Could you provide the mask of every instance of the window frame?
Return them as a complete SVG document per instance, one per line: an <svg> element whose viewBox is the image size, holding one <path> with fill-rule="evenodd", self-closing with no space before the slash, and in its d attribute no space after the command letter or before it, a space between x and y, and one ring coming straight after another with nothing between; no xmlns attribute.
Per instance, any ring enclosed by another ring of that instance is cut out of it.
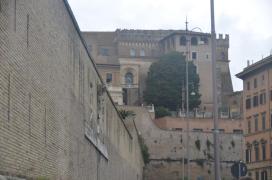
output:
<svg viewBox="0 0 272 180"><path fill-rule="evenodd" d="M266 112L264 112L261 114L262 122L262 130L265 130L266 128Z"/></svg>
<svg viewBox="0 0 272 180"><path fill-rule="evenodd" d="M197 60L197 52L192 52L192 60Z"/></svg>
<svg viewBox="0 0 272 180"><path fill-rule="evenodd" d="M130 50L130 57L136 57L136 49L132 48Z"/></svg>
<svg viewBox="0 0 272 180"><path fill-rule="evenodd" d="M266 143L262 143L264 144L261 144L262 152L262 160L266 160Z"/></svg>
<svg viewBox="0 0 272 180"><path fill-rule="evenodd" d="M104 56L109 56L109 49L104 47L100 47L99 51L99 55Z"/></svg>
<svg viewBox="0 0 272 180"><path fill-rule="evenodd" d="M257 78L255 78L254 81L254 88L257 88L258 84L257 82Z"/></svg>
<svg viewBox="0 0 272 180"><path fill-rule="evenodd" d="M146 55L145 51L146 50L142 49L140 51L140 57L145 57Z"/></svg>
<svg viewBox="0 0 272 180"><path fill-rule="evenodd" d="M255 147L254 146L255 154L255 162L258 161L259 161L259 145L254 145Z"/></svg>
<svg viewBox="0 0 272 180"><path fill-rule="evenodd" d="M106 73L106 83L108 84L112 83L113 79L113 74L111 73ZM111 81L108 81L109 80Z"/></svg>
<svg viewBox="0 0 272 180"><path fill-rule="evenodd" d="M255 132L258 132L259 131L258 122L259 124L258 115L259 114L255 115L254 116L254 128Z"/></svg>
<svg viewBox="0 0 272 180"><path fill-rule="evenodd" d="M187 40L186 36L181 36L179 39L179 45L182 46L186 46L187 44Z"/></svg>
<svg viewBox="0 0 272 180"><path fill-rule="evenodd" d="M198 44L198 38L196 36L192 36L194 37L191 37L191 46L197 46Z"/></svg>
<svg viewBox="0 0 272 180"><path fill-rule="evenodd" d="M247 98L246 101L246 109L250 109L251 107L251 98Z"/></svg>

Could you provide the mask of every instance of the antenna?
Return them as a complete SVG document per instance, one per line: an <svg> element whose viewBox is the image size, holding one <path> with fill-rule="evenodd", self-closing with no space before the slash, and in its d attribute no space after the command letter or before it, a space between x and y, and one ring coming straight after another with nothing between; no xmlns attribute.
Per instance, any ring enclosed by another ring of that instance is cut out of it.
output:
<svg viewBox="0 0 272 180"><path fill-rule="evenodd" d="M188 25L189 23L187 19L187 15L186 17L186 23L185 21L186 27L186 31L188 31Z"/></svg>

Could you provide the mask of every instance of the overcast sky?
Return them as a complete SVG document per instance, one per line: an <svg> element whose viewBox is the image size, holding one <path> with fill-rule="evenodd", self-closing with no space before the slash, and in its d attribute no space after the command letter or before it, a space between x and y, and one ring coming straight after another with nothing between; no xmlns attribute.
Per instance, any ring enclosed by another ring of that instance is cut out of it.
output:
<svg viewBox="0 0 272 180"><path fill-rule="evenodd" d="M200 27L205 32L210 32L210 0L69 0L70 4L82 31L113 31L118 28L125 29L185 29L185 17L188 16L189 28ZM269 55L272 48L272 0L215 0L216 32L230 35L230 48L229 53L231 62L230 65L234 89L237 90L242 90L242 81L234 76L245 67L248 59L255 62Z"/></svg>

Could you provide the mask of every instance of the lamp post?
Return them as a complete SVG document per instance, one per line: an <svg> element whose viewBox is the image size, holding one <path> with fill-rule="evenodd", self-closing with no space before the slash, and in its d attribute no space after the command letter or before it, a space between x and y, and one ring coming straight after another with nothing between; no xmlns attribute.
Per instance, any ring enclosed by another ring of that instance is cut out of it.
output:
<svg viewBox="0 0 272 180"><path fill-rule="evenodd" d="M211 12L211 29L212 49L212 70L213 90L213 111L214 131L214 154L215 162L214 166L215 170L215 180L220 180L220 170L219 151L219 141L218 118L218 110L217 93L217 89L216 62L216 33L215 29L214 10L214 0L210 0Z"/></svg>
<svg viewBox="0 0 272 180"><path fill-rule="evenodd" d="M190 58L190 48L189 44L190 40L187 40L187 38L189 34L188 28L188 24L187 17L186 18L186 23L185 21L186 27L186 139L187 139L186 143L186 147L187 163L187 179L190 180L191 171L190 164L190 132L189 115L189 70L188 65ZM202 31L201 28L197 27L196 27L191 30L192 31L196 29L200 29L198 30ZM192 92L192 96L193 95L196 93Z"/></svg>

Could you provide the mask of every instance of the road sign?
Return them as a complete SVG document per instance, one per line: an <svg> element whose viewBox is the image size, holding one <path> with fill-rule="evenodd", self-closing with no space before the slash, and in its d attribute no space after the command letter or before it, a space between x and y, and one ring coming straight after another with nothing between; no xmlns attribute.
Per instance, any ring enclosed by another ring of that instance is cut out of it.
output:
<svg viewBox="0 0 272 180"><path fill-rule="evenodd" d="M231 168L231 172L233 176L237 178L241 177L246 176L247 172L247 168L246 164L240 161L235 163L234 163Z"/></svg>

